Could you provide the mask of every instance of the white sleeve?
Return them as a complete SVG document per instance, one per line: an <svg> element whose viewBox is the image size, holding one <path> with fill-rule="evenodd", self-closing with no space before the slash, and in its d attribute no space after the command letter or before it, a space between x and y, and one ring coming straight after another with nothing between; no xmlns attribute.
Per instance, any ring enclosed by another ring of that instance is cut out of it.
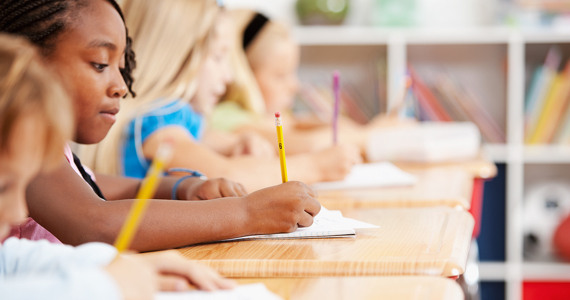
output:
<svg viewBox="0 0 570 300"><path fill-rule="evenodd" d="M90 243L75 248L70 246L55 244L44 241L34 242L22 239L10 238L0 248L0 294L5 300L20 299L121 299L119 288L111 277L102 268L107 265L113 260L117 253L112 246L101 243Z"/></svg>

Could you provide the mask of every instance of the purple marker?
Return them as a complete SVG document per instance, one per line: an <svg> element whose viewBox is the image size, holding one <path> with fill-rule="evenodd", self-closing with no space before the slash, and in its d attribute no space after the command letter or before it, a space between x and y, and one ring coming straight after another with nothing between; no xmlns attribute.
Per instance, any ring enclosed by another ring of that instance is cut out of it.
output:
<svg viewBox="0 0 570 300"><path fill-rule="evenodd" d="M334 108L332 124L333 128L333 145L337 145L338 141L338 119L340 103L340 86L339 82L340 78L340 73L337 69L333 73L333 82L334 104Z"/></svg>

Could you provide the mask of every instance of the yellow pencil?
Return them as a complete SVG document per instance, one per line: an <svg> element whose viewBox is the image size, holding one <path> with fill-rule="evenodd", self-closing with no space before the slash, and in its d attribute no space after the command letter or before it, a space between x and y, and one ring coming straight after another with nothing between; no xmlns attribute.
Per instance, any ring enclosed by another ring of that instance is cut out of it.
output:
<svg viewBox="0 0 570 300"><path fill-rule="evenodd" d="M114 244L115 247L120 253L128 249L137 230L141 220L147 208L150 201L149 201L154 195L158 186L159 178L163 171L171 155L172 149L171 143L167 142L160 145L157 154L150 167L145 178L142 182L135 201L133 204L125 222Z"/></svg>
<svg viewBox="0 0 570 300"><path fill-rule="evenodd" d="M281 167L282 182L284 183L288 181L287 175L287 171L285 154L283 136L282 125L282 121L280 112L276 112L275 115L275 121L277 132L278 141L279 149L280 167Z"/></svg>

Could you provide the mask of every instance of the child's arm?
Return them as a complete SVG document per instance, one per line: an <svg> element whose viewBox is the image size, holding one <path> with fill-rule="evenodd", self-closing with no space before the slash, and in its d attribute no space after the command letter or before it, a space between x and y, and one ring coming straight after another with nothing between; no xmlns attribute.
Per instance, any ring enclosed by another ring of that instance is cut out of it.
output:
<svg viewBox="0 0 570 300"><path fill-rule="evenodd" d="M323 126L322 123L316 122L309 123L307 120L300 122L293 122L284 129L286 136L287 145L286 150L288 154L307 153L323 150L332 145L332 130L330 125ZM347 117L343 116L339 116L339 141L343 143L349 143L358 146L363 153L366 149L370 134L375 130L381 128L400 126L409 126L411 122L383 116L377 116L365 125L359 124ZM268 139L275 138L275 130L268 126L264 126L260 124L245 125L235 131L239 133L250 131L256 131L261 135Z"/></svg>
<svg viewBox="0 0 570 300"><path fill-rule="evenodd" d="M259 158L247 156L242 156L229 158L221 155L203 145L197 143L180 129L176 127L167 127L157 131L147 138L143 145L143 152L146 158L152 159L161 143L165 140L176 140L173 156L168 167L180 167L200 170L209 177L224 177L242 184L250 191L281 183L281 176L278 158ZM361 159L358 148L342 145L318 153L304 154L287 157L287 163L289 178L293 180L298 180L309 184L321 181L334 180L342 180L348 173L353 164L360 163ZM288 148L288 139L286 135L285 140L285 148Z"/></svg>
<svg viewBox="0 0 570 300"><path fill-rule="evenodd" d="M221 178L203 180L199 178L186 178L178 185L177 192L177 199L184 200L205 200L226 197L234 197L245 196L247 193L244 187L240 184ZM116 200L131 199L135 198L141 183L141 179L127 178L128 177L113 176L96 173L97 183L106 199L111 201ZM172 199L172 189L174 185L180 178L176 176L166 176L161 179L154 198L159 199Z"/></svg>
<svg viewBox="0 0 570 300"><path fill-rule="evenodd" d="M209 148L227 157L246 155L258 157L276 157L277 153L276 148L265 138L254 131L250 131L238 133L228 133L210 129L204 133L201 143L205 145Z"/></svg>
<svg viewBox="0 0 570 300"><path fill-rule="evenodd" d="M318 213L320 206L311 188L299 182L290 182L281 185L261 190L243 197L226 198L203 201L172 201L168 200L152 201L132 244L132 248L139 251L147 251L173 248L198 243L218 240L253 234L267 234L281 232L290 232L300 226L308 226L312 224L312 217ZM97 241L113 244L132 205L133 200L102 201L68 164L63 165L50 174L43 174L34 179L27 189L26 197L30 216L64 243L74 245Z"/></svg>
<svg viewBox="0 0 570 300"><path fill-rule="evenodd" d="M328 126L320 126L309 129L300 129L295 126L287 126L284 130L286 145L286 150L287 154L295 154L316 152L329 148L332 144L332 129ZM365 129L360 130L344 127L339 125L339 141L343 143L348 143L358 146L360 150L365 149L367 138L369 131ZM238 134L245 131L255 130L261 135L268 139L271 138L276 139L276 134L274 129L266 126L262 126L246 125L237 130Z"/></svg>

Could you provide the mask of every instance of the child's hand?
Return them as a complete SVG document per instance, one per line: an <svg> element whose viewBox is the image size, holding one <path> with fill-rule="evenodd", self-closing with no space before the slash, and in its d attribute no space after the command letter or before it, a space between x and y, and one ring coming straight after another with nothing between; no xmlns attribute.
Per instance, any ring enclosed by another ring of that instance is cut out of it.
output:
<svg viewBox="0 0 570 300"><path fill-rule="evenodd" d="M161 291L182 291L187 290L194 286L199 289L210 291L221 289L230 289L236 287L236 283L232 280L226 279L222 277L214 270L208 267L189 260L183 257L176 251L172 251L138 254L132 254L137 258L154 267L158 275L158 283Z"/></svg>
<svg viewBox="0 0 570 300"><path fill-rule="evenodd" d="M259 190L241 198L246 208L246 222L249 226L250 234L267 234L287 232L293 232L299 227L306 227L312 225L314 216L318 214L321 208L320 203L316 200L317 194L312 188L300 182L292 181L280 185Z"/></svg>
<svg viewBox="0 0 570 300"><path fill-rule="evenodd" d="M105 269L117 284L125 300L153 299L155 293L158 289L158 278L156 268L150 264L132 255L120 255L105 268Z"/></svg>
<svg viewBox="0 0 570 300"><path fill-rule="evenodd" d="M350 173L351 169L355 164L362 163L362 159L359 148L356 146L348 144L344 144L342 145L338 145L316 153L314 157L321 171L321 177L323 181L335 181L342 180Z"/></svg>
<svg viewBox="0 0 570 300"><path fill-rule="evenodd" d="M190 180L188 179L179 186L179 190L184 189L178 193L180 200L206 200L227 197L240 197L248 194L243 185L224 178L214 178L216 179L202 180L198 179Z"/></svg>
<svg viewBox="0 0 570 300"><path fill-rule="evenodd" d="M259 157L271 158L276 156L276 151L273 145L267 140L261 136L256 133L252 132L248 132L241 135L239 141L233 151L231 156L239 156L246 155L250 156Z"/></svg>

